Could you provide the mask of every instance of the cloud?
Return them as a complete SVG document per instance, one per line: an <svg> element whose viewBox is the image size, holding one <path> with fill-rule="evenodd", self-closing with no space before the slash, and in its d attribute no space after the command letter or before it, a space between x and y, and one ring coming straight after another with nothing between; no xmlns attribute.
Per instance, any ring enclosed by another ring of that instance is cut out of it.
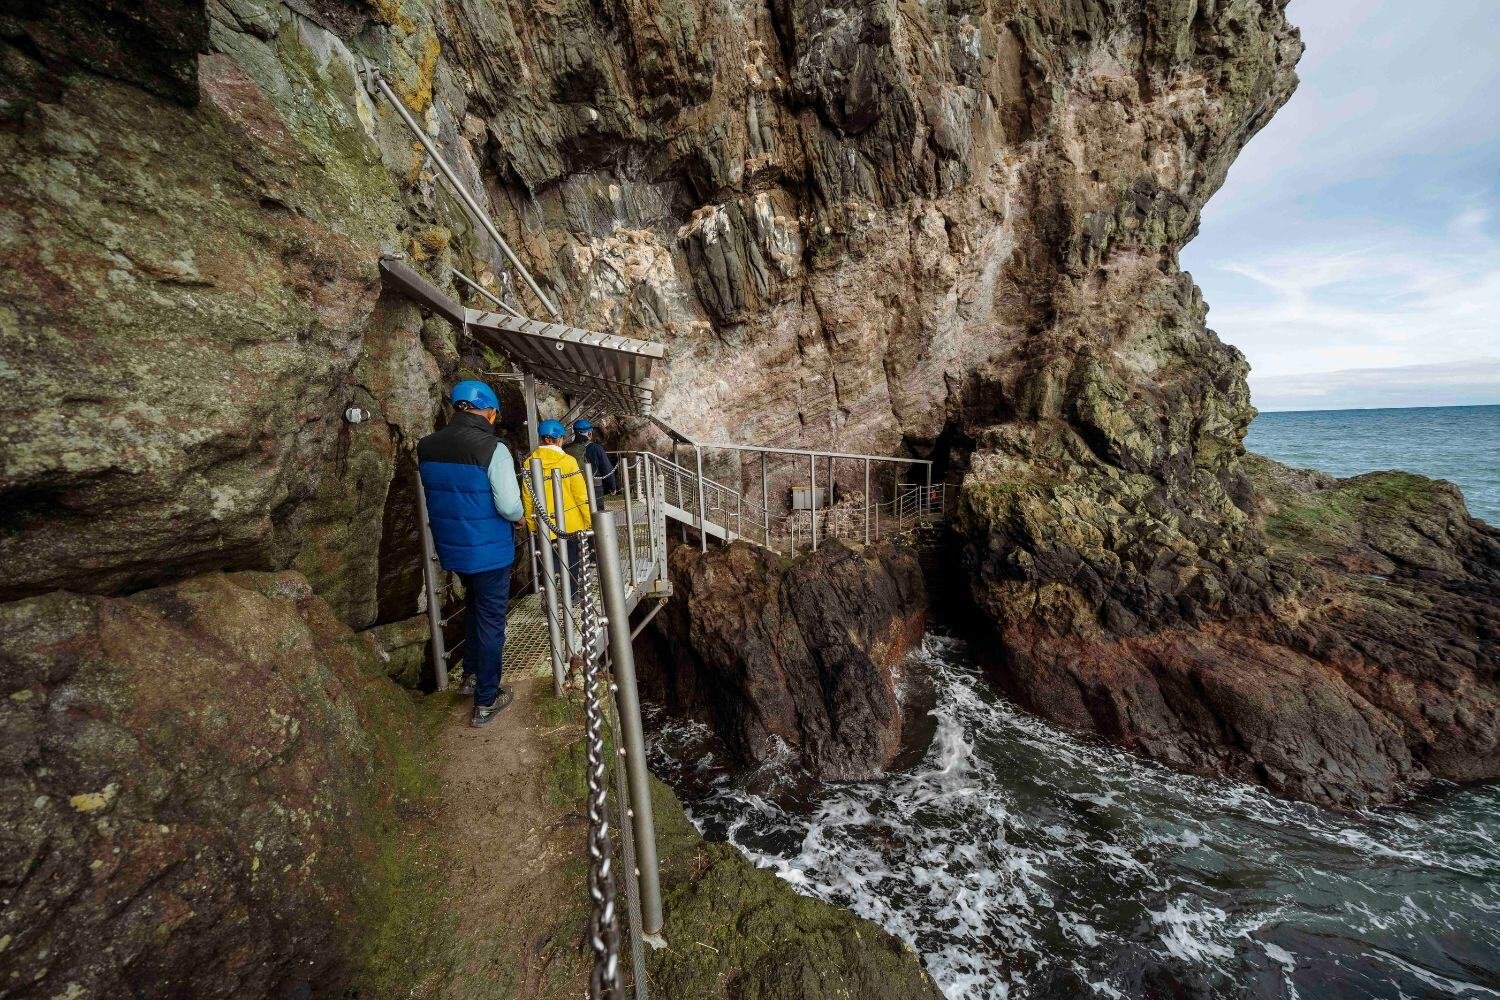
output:
<svg viewBox="0 0 1500 1000"><path fill-rule="evenodd" d="M1348 370L1299 375L1251 377L1252 402L1263 411L1374 407L1449 406L1455 405L1500 404L1500 357L1454 363Z"/></svg>
<svg viewBox="0 0 1500 1000"><path fill-rule="evenodd" d="M1288 16L1302 28L1308 51L1298 69L1303 82L1287 106L1254 138L1204 212L1200 236L1185 248L1181 260L1202 286L1214 329L1248 355L1258 384L1268 376L1440 363L1500 355L1500 99L1499 21L1493 0L1453 0L1438 6L1390 0L1292 0Z"/></svg>
<svg viewBox="0 0 1500 1000"><path fill-rule="evenodd" d="M1322 371L1350 367L1392 366L1454 361L1500 354L1500 245L1485 234L1488 210L1473 207L1454 216L1443 239L1420 240L1399 230L1345 242L1277 250L1224 260L1215 269L1241 280L1223 287L1210 311L1210 325L1226 340L1245 349L1254 370L1264 375Z"/></svg>

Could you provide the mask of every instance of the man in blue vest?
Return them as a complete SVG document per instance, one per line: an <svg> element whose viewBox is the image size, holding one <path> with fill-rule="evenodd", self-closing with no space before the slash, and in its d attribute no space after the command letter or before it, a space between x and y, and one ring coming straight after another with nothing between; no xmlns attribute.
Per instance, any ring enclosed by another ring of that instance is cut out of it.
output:
<svg viewBox="0 0 1500 1000"><path fill-rule="evenodd" d="M465 671L474 684L473 727L485 725L513 700L512 692L500 686L511 571L514 554L514 524L525 516L512 457L492 429L499 412L499 399L486 383L471 380L457 383L450 396L455 413L444 428L419 440L417 448L419 470L435 547L443 569L458 574L464 585L466 634L463 656Z"/></svg>

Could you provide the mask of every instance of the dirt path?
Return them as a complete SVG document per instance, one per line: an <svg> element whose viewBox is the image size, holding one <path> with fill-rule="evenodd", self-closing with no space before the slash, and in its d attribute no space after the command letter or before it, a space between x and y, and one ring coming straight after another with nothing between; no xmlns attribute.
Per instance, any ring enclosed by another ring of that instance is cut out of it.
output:
<svg viewBox="0 0 1500 1000"><path fill-rule="evenodd" d="M506 680L517 699L495 722L479 730L468 727L469 699L456 697L439 740L444 797L440 821L446 843L455 860L449 885L451 911L458 914L457 966L442 995L467 1000L580 997L586 991L587 967L581 947L586 910L584 857L585 821L572 805L576 800L572 787L583 775L574 748L582 729L576 709L551 698L550 679L533 670L508 670Z"/></svg>

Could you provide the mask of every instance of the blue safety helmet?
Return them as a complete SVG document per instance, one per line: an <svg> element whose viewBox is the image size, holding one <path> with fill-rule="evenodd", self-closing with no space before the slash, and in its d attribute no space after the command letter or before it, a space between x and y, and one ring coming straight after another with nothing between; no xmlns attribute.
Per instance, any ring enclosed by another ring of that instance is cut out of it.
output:
<svg viewBox="0 0 1500 1000"><path fill-rule="evenodd" d="M485 382L474 380L464 380L455 385L449 398L457 409L500 409L499 401L494 391Z"/></svg>
<svg viewBox="0 0 1500 1000"><path fill-rule="evenodd" d="M593 425L588 419L579 419L573 423L573 429L575 433L590 433L593 429Z"/></svg>
<svg viewBox="0 0 1500 1000"><path fill-rule="evenodd" d="M566 430L563 424L557 420L550 419L542 421L538 427L538 436L544 438L553 438L560 439L566 436Z"/></svg>

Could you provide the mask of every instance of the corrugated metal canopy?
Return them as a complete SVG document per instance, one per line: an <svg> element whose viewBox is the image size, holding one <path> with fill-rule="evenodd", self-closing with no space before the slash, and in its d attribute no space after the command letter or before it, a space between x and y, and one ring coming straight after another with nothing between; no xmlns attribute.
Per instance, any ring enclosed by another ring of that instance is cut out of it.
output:
<svg viewBox="0 0 1500 1000"><path fill-rule="evenodd" d="M659 344L506 314L465 308L404 261L389 256L379 262L383 280L403 294L461 327L482 342L498 351L520 369L574 398L584 398L610 412L627 415L649 416L654 400L653 364L666 357L666 348Z"/></svg>
<svg viewBox="0 0 1500 1000"><path fill-rule="evenodd" d="M614 413L649 416L654 399L653 364L667 355L664 345L494 312L467 309L465 321L471 335L496 349L520 368L571 396L587 396Z"/></svg>

